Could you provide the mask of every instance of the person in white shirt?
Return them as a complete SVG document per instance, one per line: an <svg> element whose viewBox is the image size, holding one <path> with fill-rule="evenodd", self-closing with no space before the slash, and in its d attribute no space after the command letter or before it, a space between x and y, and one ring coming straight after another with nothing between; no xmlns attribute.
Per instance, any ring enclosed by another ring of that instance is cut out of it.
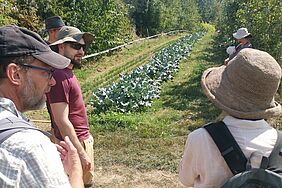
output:
<svg viewBox="0 0 282 188"><path fill-rule="evenodd" d="M265 120L280 115L281 111L281 106L273 99L276 93L281 79L281 70L280 66L273 57L266 52L249 48L241 50L229 63L228 66L223 65L219 67L210 68L203 73L201 82L202 88L205 94L215 106L222 110L227 114L223 119L228 128L248 160L256 150L268 158L273 149L277 139L277 131ZM196 188L217 188L223 185L233 175L213 140L207 131L203 128L199 128L189 134L186 142L183 156L179 168L179 176L180 180L184 185ZM258 168L261 162L257 156L251 159L251 166Z"/></svg>
<svg viewBox="0 0 282 188"><path fill-rule="evenodd" d="M253 48L253 46L250 41L250 39L252 36L252 34L248 32L247 28L240 28L236 31L238 32L233 33L233 37L237 40L239 44L235 47L233 48L235 48L230 54L227 52L229 55L229 57L228 58L224 60L224 64L227 65L229 61L235 57L239 52L241 50L245 48Z"/></svg>

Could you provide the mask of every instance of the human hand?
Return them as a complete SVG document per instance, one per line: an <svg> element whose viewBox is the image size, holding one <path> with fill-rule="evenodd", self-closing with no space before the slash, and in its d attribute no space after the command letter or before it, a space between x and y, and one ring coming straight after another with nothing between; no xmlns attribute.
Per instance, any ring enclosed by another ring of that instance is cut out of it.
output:
<svg viewBox="0 0 282 188"><path fill-rule="evenodd" d="M224 60L224 65L227 65L229 61L229 58L228 58Z"/></svg>
<svg viewBox="0 0 282 188"><path fill-rule="evenodd" d="M89 157L85 151L79 154L79 155L82 166L83 171L89 171L91 169L91 165L94 165L90 163L92 162L91 161Z"/></svg>
<svg viewBox="0 0 282 188"><path fill-rule="evenodd" d="M57 149L59 152L64 168L65 172L69 175L70 175L70 173L74 172L78 173L82 175L82 171L80 159L76 149L72 143L71 142L68 136L66 136L64 140L65 141L61 141L57 144L56 145Z"/></svg>

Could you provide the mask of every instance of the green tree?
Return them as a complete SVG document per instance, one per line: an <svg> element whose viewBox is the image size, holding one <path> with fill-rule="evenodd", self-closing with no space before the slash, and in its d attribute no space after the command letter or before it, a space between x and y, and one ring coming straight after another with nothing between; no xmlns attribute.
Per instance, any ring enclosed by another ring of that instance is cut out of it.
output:
<svg viewBox="0 0 282 188"><path fill-rule="evenodd" d="M281 9L282 5L282 2L278 0L271 0L267 1L261 0L240 0L236 1L230 0L224 0L224 6L222 15L222 19L218 22L217 27L221 29L223 41L229 44L235 41L232 36L232 35L238 28L243 27L247 27L249 31L253 34L252 42L255 48L263 50L268 52L272 55L281 63L282 49L282 13Z"/></svg>
<svg viewBox="0 0 282 188"><path fill-rule="evenodd" d="M282 2L278 0L270 0L266 1L260 0L246 0L240 7L237 13L238 20L240 20L240 24L246 26L253 34L255 40L252 41L255 47L269 52L271 54L277 59L281 58L282 42L282 13L281 9L282 5Z"/></svg>
<svg viewBox="0 0 282 188"><path fill-rule="evenodd" d="M15 7L12 0L0 0L0 26L11 24L13 23L16 24L18 23L17 20L16 20L10 16L13 14L13 9L14 11Z"/></svg>

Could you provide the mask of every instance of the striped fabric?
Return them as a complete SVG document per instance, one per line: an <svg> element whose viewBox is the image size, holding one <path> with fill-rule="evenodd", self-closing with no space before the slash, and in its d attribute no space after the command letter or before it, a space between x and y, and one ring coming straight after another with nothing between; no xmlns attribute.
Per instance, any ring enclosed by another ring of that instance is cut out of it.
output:
<svg viewBox="0 0 282 188"><path fill-rule="evenodd" d="M67 176L64 171L59 155L54 144L51 143L48 137L47 137L41 132L30 129L15 133L11 136L0 145L0 184L1 188L34 188L32 187L41 188L69 188L71 187ZM14 104L8 99L0 98L0 119L11 116L16 116L25 119L16 109Z"/></svg>

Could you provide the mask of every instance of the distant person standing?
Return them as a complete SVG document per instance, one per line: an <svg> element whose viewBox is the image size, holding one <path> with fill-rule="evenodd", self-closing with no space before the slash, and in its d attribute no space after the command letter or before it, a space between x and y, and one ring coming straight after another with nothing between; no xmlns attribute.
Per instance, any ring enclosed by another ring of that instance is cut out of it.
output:
<svg viewBox="0 0 282 188"><path fill-rule="evenodd" d="M56 41L57 39L57 35L60 29L64 26L65 26L64 22L62 21L61 17L57 16L53 16L48 18L45 20L45 32L48 32L48 37L47 44L50 44Z"/></svg>
<svg viewBox="0 0 282 188"><path fill-rule="evenodd" d="M237 40L239 44L235 47L235 50L233 54L232 52L226 60L225 58L224 64L227 65L229 61L237 55L239 51L245 48L253 48L253 47L249 40L252 37L251 33L248 32L247 28L239 28L236 33L233 33L233 37Z"/></svg>
<svg viewBox="0 0 282 188"><path fill-rule="evenodd" d="M69 26L63 26L58 34L58 40L50 45L56 47L58 53L70 59L72 63L64 69L56 70L53 75L56 81L56 85L52 87L50 91L47 95L47 107L50 114L52 127L53 128L52 133L56 139L61 140L66 136L68 136L76 148L79 154L83 169L83 181L86 186L90 186L93 184L94 166L94 148L93 150L94 141L89 128L86 110L84 103L80 86L76 77L73 73L73 68L81 66L82 57L84 56L85 50L94 40L94 36L90 33L82 32L77 28Z"/></svg>

